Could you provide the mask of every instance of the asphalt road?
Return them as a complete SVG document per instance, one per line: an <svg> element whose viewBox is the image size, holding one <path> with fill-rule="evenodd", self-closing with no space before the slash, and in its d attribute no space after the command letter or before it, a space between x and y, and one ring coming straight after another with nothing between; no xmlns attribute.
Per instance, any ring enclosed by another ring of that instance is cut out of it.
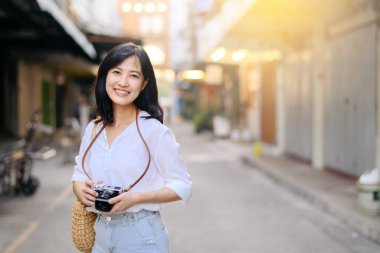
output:
<svg viewBox="0 0 380 253"><path fill-rule="evenodd" d="M182 125L178 127L173 126L193 180L194 186L192 198L188 204L172 203L163 205L162 211L171 237L172 253L252 253L256 252L271 253L283 252L288 253L376 253L380 252L380 246L370 241L298 196L293 195L251 166L241 163L239 151L226 146L215 145L206 135L194 136L189 125ZM2 198L0 206L0 253L64 253L77 252L71 242L70 227L71 204L74 198L71 189L70 179L73 164L62 164L63 157L59 155L50 160L35 162L34 171L41 181L41 187L33 197Z"/></svg>

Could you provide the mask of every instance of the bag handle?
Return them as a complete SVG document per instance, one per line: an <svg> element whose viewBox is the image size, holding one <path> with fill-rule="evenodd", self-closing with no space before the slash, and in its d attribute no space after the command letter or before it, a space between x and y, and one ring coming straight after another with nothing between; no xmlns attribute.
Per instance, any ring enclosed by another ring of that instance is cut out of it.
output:
<svg viewBox="0 0 380 253"><path fill-rule="evenodd" d="M145 169L141 176L133 183L127 188L123 190L123 192L127 192L131 189L144 177L147 172L150 165L151 159L151 154L148 146L145 140L142 135L139 127L138 118L139 111L137 108L136 113L136 120L135 120L138 132L142 141L143 141L144 145L145 146L148 153L148 161ZM97 123L95 123L94 126L92 134L92 140L85 152L82 159L82 168L87 177L91 180L92 180L88 173L86 172L84 164L85 159L90 149L103 130L105 129L106 125L105 123L97 134L96 135Z"/></svg>

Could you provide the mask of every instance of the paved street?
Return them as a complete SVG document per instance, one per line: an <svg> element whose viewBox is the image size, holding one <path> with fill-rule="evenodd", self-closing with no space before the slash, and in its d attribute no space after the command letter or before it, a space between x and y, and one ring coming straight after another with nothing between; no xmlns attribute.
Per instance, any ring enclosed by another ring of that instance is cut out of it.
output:
<svg viewBox="0 0 380 253"><path fill-rule="evenodd" d="M270 179L259 171L248 165L241 163L239 152L227 146L214 145L206 135L194 136L189 125L182 125L178 128L174 127L178 140L182 145L182 152L187 163L194 182L193 196L188 205L178 203L164 205L162 211L170 234L173 253L206 253L210 252L225 253L252 253L256 252L271 253L283 252L288 253L349 253L354 252L371 253L380 252L380 246L371 242L337 220L311 205L301 198L293 195ZM21 197L3 200L0 206L0 253L29 253L34 252L47 253L55 252L64 253L77 252L71 243L70 226L70 214L73 197L71 190L70 178L72 170L72 164L63 164L61 155L50 160L36 163L35 174L41 179L41 187L35 196L29 198Z"/></svg>

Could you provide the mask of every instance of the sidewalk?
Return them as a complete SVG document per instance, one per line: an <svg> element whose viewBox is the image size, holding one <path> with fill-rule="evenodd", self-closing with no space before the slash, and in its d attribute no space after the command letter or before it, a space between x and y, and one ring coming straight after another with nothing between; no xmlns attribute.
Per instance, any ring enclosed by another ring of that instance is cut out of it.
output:
<svg viewBox="0 0 380 253"><path fill-rule="evenodd" d="M354 181L332 173L327 171L314 169L308 164L286 156L279 156L265 155L265 150L263 156L259 157L254 157L252 153L252 146L247 144L240 144L224 139L215 139L213 141L220 149L230 153L239 153L243 161L251 165L269 177L276 182L314 205L331 214L363 235L380 244L380 215L366 215L360 211L357 202L357 193L356 186Z"/></svg>

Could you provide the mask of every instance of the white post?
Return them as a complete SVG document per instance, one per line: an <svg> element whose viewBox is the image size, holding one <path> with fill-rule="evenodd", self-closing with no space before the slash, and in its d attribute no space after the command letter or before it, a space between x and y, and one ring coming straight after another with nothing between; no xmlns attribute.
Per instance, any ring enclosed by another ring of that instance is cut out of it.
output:
<svg viewBox="0 0 380 253"><path fill-rule="evenodd" d="M314 35L313 62L314 66L313 77L313 118L312 141L312 166L321 170L324 166L324 104L323 89L325 80L324 57L325 44L323 40L323 25L316 25L314 28Z"/></svg>
<svg viewBox="0 0 380 253"><path fill-rule="evenodd" d="M378 31L377 33L377 63L378 63L376 67L377 67L377 106L376 110L377 112L377 120L376 139L376 145L375 149L376 155L376 161L375 166L378 168L380 168L380 106L379 108L380 102L380 63L379 65L380 59L380 42L379 44L380 38L380 34Z"/></svg>
<svg viewBox="0 0 380 253"><path fill-rule="evenodd" d="M248 96L247 87L248 84L247 77L248 70L247 63L243 61L244 62L240 62L239 67L239 100L240 106L244 105L245 110L245 114L244 115L240 115L239 124L240 136L243 141L246 141L244 135L245 132L247 128L247 118L248 108L246 107L247 103Z"/></svg>
<svg viewBox="0 0 380 253"><path fill-rule="evenodd" d="M277 102L276 106L277 120L276 119L277 124L276 128L277 146L277 154L281 154L284 153L285 149L285 132L286 134L285 127L285 111L286 113L285 106L286 108L284 89L284 60L283 63L278 65L277 67L276 76L277 81L276 79Z"/></svg>

